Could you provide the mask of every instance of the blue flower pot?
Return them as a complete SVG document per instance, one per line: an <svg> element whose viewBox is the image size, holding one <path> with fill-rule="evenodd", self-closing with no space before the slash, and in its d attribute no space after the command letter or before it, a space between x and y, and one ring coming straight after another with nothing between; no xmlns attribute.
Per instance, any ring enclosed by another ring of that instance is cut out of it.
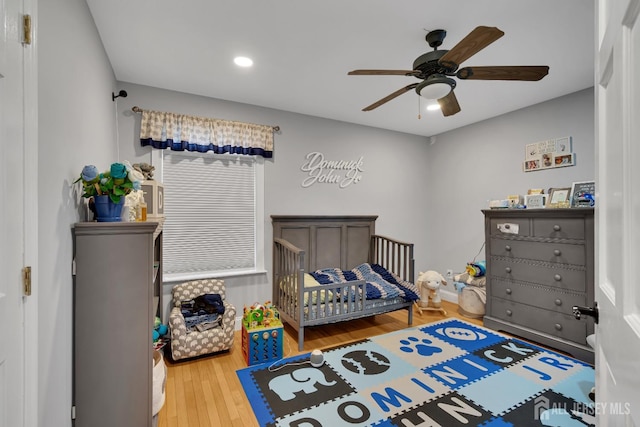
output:
<svg viewBox="0 0 640 427"><path fill-rule="evenodd" d="M116 204L112 202L112 201L108 195L101 195L97 196L94 196L95 207L96 213L96 218L98 222L121 222L121 214L124 203L125 198L121 195L120 203Z"/></svg>

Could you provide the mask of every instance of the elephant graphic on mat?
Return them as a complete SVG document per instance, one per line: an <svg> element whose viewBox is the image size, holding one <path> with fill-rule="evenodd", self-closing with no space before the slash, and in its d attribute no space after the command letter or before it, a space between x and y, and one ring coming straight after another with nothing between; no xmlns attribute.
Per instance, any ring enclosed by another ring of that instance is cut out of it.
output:
<svg viewBox="0 0 640 427"><path fill-rule="evenodd" d="M312 368L301 368L294 371L289 374L285 374L274 378L268 384L270 390L277 394L282 401L288 401L295 398L295 392L304 391L307 395L317 391L316 382L325 386L333 386L337 381L327 381L323 373L320 369Z"/></svg>

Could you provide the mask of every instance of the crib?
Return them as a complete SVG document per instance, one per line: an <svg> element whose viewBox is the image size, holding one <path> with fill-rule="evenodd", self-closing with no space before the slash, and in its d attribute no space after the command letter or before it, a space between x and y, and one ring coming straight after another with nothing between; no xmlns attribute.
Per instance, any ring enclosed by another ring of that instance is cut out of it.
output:
<svg viewBox="0 0 640 427"><path fill-rule="evenodd" d="M316 326L381 314L403 309L407 311L407 324L412 325L412 306L419 293L414 284L414 269L413 244L375 234L375 222L378 216L342 216L272 215L273 231L273 303L278 309L281 319L297 331L299 352L304 349L304 327ZM394 292L385 293L384 297L371 298L371 284L366 279L318 285L317 281L310 279L312 273L325 269L336 269L349 270L366 263L378 271L387 272L391 275L383 275L398 287L399 296Z"/></svg>

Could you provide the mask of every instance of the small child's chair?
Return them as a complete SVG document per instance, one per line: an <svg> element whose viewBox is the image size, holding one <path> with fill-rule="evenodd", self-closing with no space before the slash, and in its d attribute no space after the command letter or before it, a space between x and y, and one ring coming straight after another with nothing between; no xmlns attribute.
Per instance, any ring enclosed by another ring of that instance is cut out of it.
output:
<svg viewBox="0 0 640 427"><path fill-rule="evenodd" d="M225 300L225 288L223 280L215 279L205 279L186 282L172 287L172 308L169 319L171 335L171 356L173 360L185 359L232 349L235 335L235 322L236 310L234 306ZM188 328L181 310L182 302L190 301L199 296L206 294L219 294L223 301L225 310L219 326L200 331L193 328Z"/></svg>

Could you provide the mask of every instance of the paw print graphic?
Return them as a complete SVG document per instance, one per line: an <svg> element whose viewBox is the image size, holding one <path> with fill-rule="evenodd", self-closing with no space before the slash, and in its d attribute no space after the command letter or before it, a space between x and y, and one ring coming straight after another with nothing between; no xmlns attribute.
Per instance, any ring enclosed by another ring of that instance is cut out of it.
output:
<svg viewBox="0 0 640 427"><path fill-rule="evenodd" d="M442 352L441 348L430 345L430 344L434 343L430 340L425 338L421 340L415 337L411 336L406 339L400 340L400 343L403 344L400 348L400 350L407 353L411 353L416 351L422 356L430 356L436 353Z"/></svg>

